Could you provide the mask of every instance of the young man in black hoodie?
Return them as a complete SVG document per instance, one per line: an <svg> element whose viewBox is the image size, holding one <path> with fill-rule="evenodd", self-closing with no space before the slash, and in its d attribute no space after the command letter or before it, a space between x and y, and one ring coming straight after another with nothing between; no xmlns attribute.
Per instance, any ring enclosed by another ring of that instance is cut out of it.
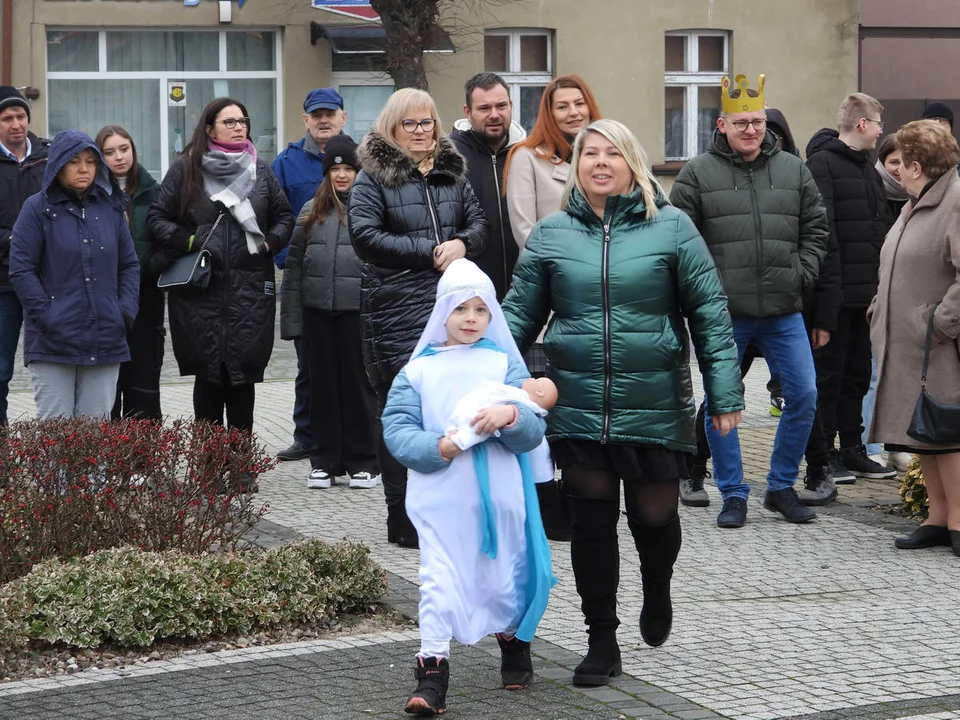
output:
<svg viewBox="0 0 960 720"><path fill-rule="evenodd" d="M871 349L866 309L877 291L880 249L892 220L881 181L870 156L883 132L882 106L875 98L856 92L844 100L838 112L838 130L824 129L816 133L807 146L807 163L820 190L827 211L832 237L838 247L842 300L836 318L835 330L826 338L814 339L818 376L818 407L822 422L822 433L813 432L807 449L808 473L804 496L816 505L817 486L824 492L824 474L828 472L836 484L853 483L856 478L890 478L896 471L870 460L862 443L862 402L869 386L871 371ZM834 439L839 433L840 451L834 450Z"/></svg>

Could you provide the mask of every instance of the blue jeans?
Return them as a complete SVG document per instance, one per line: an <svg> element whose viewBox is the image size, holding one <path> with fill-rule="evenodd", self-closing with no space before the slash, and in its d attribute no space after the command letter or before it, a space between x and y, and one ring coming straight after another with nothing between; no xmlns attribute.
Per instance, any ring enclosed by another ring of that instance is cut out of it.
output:
<svg viewBox="0 0 960 720"><path fill-rule="evenodd" d="M817 398L815 369L809 339L800 313L764 318L733 317L733 330L741 361L745 348L751 343L760 349L772 373L780 378L785 404L776 435L767 478L768 491L777 491L793 487L797 479L799 468L814 419ZM705 429L713 459L714 477L723 498L738 497L746 499L751 488L745 483L739 438L736 429L723 438L713 427L708 396Z"/></svg>
<svg viewBox="0 0 960 720"><path fill-rule="evenodd" d="M297 358L297 373L295 381L295 400L293 418L295 427L293 436L293 440L309 448L313 445L310 414L310 392L309 369L303 357L300 338L295 338L294 342Z"/></svg>
<svg viewBox="0 0 960 720"><path fill-rule="evenodd" d="M862 414L864 429L862 437L862 441L866 447L867 456L880 455L884 446L880 443L867 444L867 440L874 410L876 388L878 379L876 361L873 359L871 377L868 391L864 398L862 406Z"/></svg>
<svg viewBox="0 0 960 720"><path fill-rule="evenodd" d="M23 318L22 307L17 296L14 292L0 292L0 424L7 424L8 398L9 384L13 376L15 359Z"/></svg>

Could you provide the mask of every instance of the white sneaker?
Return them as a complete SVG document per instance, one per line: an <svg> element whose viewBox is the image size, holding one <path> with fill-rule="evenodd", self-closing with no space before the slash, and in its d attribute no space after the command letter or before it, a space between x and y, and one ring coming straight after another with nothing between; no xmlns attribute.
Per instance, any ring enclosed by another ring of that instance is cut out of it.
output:
<svg viewBox="0 0 960 720"><path fill-rule="evenodd" d="M307 489L327 489L331 487L333 478L330 473L322 469L315 469L310 472L307 481Z"/></svg>
<svg viewBox="0 0 960 720"><path fill-rule="evenodd" d="M885 452L883 453L887 465L893 467L899 471L904 472L908 470L913 458L912 454L905 452Z"/></svg>
<svg viewBox="0 0 960 720"><path fill-rule="evenodd" d="M375 487L381 483L381 476L364 471L352 474L349 481L349 487L357 489L370 489Z"/></svg>

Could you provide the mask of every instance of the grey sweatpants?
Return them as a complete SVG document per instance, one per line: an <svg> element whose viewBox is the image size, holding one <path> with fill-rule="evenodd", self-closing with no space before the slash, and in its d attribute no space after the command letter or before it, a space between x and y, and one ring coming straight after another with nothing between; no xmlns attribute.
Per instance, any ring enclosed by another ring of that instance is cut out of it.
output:
<svg viewBox="0 0 960 720"><path fill-rule="evenodd" d="M90 416L109 419L115 399L120 365L116 364L88 366L34 361L28 365L33 385L37 419L71 418L79 416Z"/></svg>

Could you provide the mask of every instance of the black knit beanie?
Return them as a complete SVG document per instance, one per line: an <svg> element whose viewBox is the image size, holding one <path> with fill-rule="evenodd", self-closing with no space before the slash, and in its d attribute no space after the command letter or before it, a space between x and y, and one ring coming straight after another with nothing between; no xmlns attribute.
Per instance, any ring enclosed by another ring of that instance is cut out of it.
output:
<svg viewBox="0 0 960 720"><path fill-rule="evenodd" d="M338 164L346 164L352 166L357 172L361 169L357 159L356 153L358 145L349 135L344 134L340 134L328 141L324 150L323 167L324 174L327 174L332 167Z"/></svg>
<svg viewBox="0 0 960 720"><path fill-rule="evenodd" d="M924 109L920 119L935 119L942 118L948 120L951 130L954 128L954 114L950 107L944 103L938 101L934 101L927 104Z"/></svg>
<svg viewBox="0 0 960 720"><path fill-rule="evenodd" d="M19 106L25 109L29 122L30 116L30 106L17 89L11 86L0 86L0 112L12 106Z"/></svg>

